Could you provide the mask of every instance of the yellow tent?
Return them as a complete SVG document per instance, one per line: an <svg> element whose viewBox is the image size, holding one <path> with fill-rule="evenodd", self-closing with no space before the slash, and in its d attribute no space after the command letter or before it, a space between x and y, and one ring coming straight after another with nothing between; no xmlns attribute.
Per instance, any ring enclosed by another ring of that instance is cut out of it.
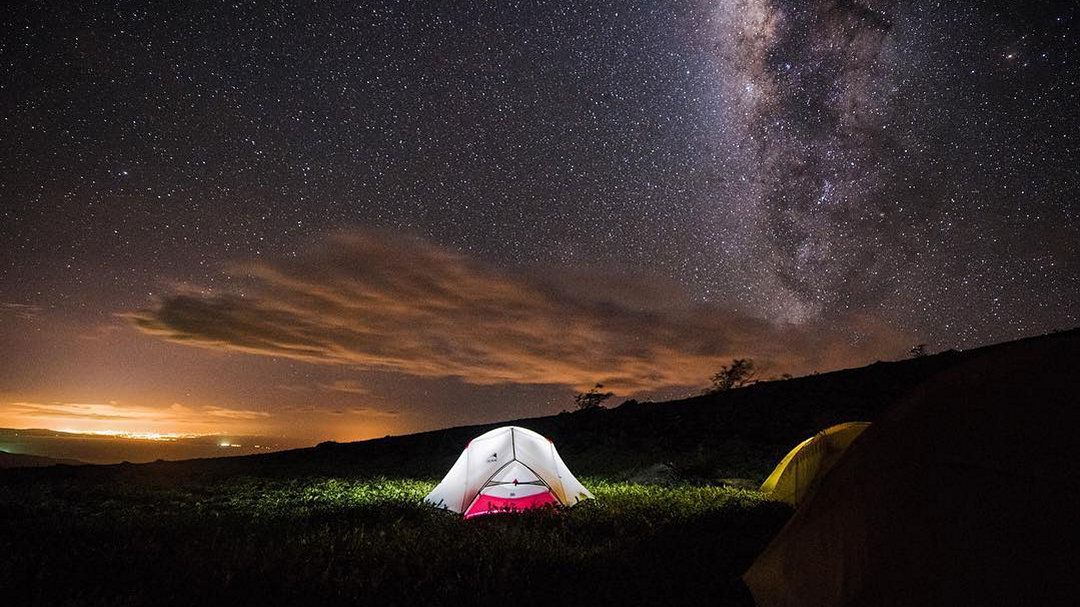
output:
<svg viewBox="0 0 1080 607"><path fill-rule="evenodd" d="M1074 540L1080 496L1080 467L1074 464L1080 448L1080 406L1080 329L1057 334L964 352L966 359L938 372L885 413L846 450L743 577L759 607L876 607L886 605L1077 605L1080 594L1076 563L1080 561L1080 545Z"/></svg>
<svg viewBox="0 0 1080 607"><path fill-rule="evenodd" d="M830 427L803 441L790 451L780 462L761 486L761 491L769 494L775 499L796 505L802 501L814 487L819 479L832 467L855 438L869 426L869 422L847 422Z"/></svg>

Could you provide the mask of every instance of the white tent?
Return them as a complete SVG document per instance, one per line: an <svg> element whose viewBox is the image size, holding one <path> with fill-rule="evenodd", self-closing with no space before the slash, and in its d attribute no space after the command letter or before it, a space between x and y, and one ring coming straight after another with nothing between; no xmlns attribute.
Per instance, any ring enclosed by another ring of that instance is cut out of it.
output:
<svg viewBox="0 0 1080 607"><path fill-rule="evenodd" d="M483 514L540 507L548 504L569 506L594 497L573 475L558 454L552 442L536 432L519 427L507 426L492 430L474 439L469 443L445 477L424 500L437 507L464 514L466 518Z"/></svg>

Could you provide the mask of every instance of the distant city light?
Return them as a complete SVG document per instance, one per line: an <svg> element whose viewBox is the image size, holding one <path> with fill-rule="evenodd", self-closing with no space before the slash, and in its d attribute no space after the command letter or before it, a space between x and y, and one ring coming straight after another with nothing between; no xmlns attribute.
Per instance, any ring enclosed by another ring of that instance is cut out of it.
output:
<svg viewBox="0 0 1080 607"><path fill-rule="evenodd" d="M193 438L197 438L201 435L195 434L171 433L139 432L133 432L114 430L95 430L89 431L70 429L60 429L59 432L75 434L88 435L137 440L160 441L172 442L182 439Z"/></svg>

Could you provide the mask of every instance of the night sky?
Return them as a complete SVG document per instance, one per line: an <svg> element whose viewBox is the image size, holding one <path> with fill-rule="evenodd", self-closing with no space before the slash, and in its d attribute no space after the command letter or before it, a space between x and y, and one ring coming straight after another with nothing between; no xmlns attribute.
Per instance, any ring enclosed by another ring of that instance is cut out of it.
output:
<svg viewBox="0 0 1080 607"><path fill-rule="evenodd" d="M930 351L976 346L1080 325L1080 12L1072 2L960 2L699 0L662 2L352 2L14 3L0 15L0 226L0 426L122 432L261 434L287 441L346 440L480 421L554 413L572 405L572 393L600 381L623 397L661 398L695 393L732 356L752 356L768 375L807 373L903 357L911 344L928 343Z"/></svg>

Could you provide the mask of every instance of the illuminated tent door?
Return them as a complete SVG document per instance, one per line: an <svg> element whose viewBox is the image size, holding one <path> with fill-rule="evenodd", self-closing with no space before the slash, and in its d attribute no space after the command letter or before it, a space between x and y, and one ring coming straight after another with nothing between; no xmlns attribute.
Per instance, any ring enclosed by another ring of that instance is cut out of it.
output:
<svg viewBox="0 0 1080 607"><path fill-rule="evenodd" d="M551 441L532 431L518 427L507 426L490 431L471 441L439 485L424 500L437 507L464 514L466 518L491 513L517 511L549 505L571 506L585 499L593 499L592 494L574 477L560 457Z"/></svg>

